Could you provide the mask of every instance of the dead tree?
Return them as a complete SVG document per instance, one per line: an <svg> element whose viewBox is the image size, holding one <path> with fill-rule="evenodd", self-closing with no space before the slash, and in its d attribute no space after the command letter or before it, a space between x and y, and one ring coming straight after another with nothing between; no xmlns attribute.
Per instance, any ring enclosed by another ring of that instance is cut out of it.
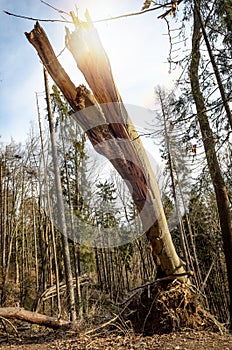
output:
<svg viewBox="0 0 232 350"><path fill-rule="evenodd" d="M186 276L182 277L185 270L183 263L176 253L168 227L161 201L158 186L144 149L124 106L114 81L109 60L102 45L96 30L87 16L87 22L81 22L71 12L76 30L72 33L66 32L66 44L77 63L77 67L81 70L93 93L82 85L76 88L68 75L60 64L56 56L45 32L38 22L30 33L25 33L27 38L37 51L43 64L69 103L73 111L79 124L85 131L95 150L106 157L113 165L123 179L130 183L130 189L132 197L140 215L144 230L149 240L155 262L160 265L164 275L182 275L178 278L186 281Z"/></svg>
<svg viewBox="0 0 232 350"><path fill-rule="evenodd" d="M17 307L6 307L4 308L0 308L0 317L10 319L14 319L21 320L26 322L43 326L50 328L55 329L63 327L68 327L70 324L70 322L45 315L34 312L28 311L23 308Z"/></svg>

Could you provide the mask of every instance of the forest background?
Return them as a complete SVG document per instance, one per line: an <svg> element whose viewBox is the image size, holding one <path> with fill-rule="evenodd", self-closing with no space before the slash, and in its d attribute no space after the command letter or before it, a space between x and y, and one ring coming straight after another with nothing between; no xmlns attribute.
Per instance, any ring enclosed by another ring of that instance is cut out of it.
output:
<svg viewBox="0 0 232 350"><path fill-rule="evenodd" d="M229 1L221 1L211 4L205 1L195 2L195 7L188 1L179 1L179 12L168 5L169 14L164 16L167 34L166 45L170 48L166 72L175 70L178 74L173 90L155 86L153 117L137 131L142 139L150 138L159 150L165 171L156 175L161 178L160 183L164 209L169 222L170 231L177 250L187 269L194 272L192 282L201 296L204 304L220 321L229 326L230 318L231 272L228 268L231 257L228 250L231 243L231 117L230 105L231 95L231 11ZM122 245L106 247L98 244L80 244L80 238L74 240L68 237L68 243L76 309L79 319L98 316L100 307L107 314L110 302L119 303L125 294L138 286L154 279L157 273L137 211L125 185L110 166L95 156L81 128L69 118L70 113L69 106L57 87L53 85L50 95L55 129L63 196L71 210L82 224L80 231L82 236L91 237L94 226L101 238L106 229L124 237L137 237ZM65 293L67 282L63 238L52 219L55 206L53 186L54 182L53 160L50 156L50 134L47 124L48 107L44 103L45 93L40 92L28 98L35 101L35 113L38 127L32 127L24 144L12 141L6 145L2 143L0 168L1 236L1 306L17 305L63 318L75 318ZM147 82L140 83L137 79L147 72L153 80L152 84L156 85L158 72L152 73L153 63L145 64L141 52L143 47L151 47L152 38L149 33L149 46L143 45L135 57L142 58L141 65L150 68L142 73L137 68L118 84L123 97L124 89L141 101L141 90L130 88L131 80L143 89ZM11 102L5 103L0 123L12 130L8 115L15 116L23 124L18 111L28 111L28 100L16 94L16 100L24 103L20 108ZM3 85L12 81L13 72L3 69ZM112 54L113 67L117 67L120 55ZM138 39L145 27L141 24L136 23ZM37 75L43 82L43 73L32 74L37 90ZM10 96L8 88L2 92L4 101ZM148 15L154 22L158 22L155 11ZM19 21L4 15L4 21ZM49 23L48 30L54 33L54 24ZM175 22L175 31L170 30L169 24ZM38 60L34 54L33 62L38 66ZM19 95L28 90L20 87ZM125 26L131 21L140 21L127 18ZM129 69L123 56L124 69ZM143 112L151 117L146 108L142 108ZM72 233L72 218L68 222ZM31 80L24 82L31 87ZM160 77L160 81L164 84L165 78ZM168 18L172 10L174 17ZM158 43L154 43L156 53ZM192 45L187 44L191 37ZM126 81L130 81L128 88Z"/></svg>

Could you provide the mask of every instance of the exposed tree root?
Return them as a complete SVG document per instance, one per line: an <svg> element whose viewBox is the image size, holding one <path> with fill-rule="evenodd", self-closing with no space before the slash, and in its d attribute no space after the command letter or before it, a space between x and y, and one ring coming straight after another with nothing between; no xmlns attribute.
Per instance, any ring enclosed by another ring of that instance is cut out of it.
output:
<svg viewBox="0 0 232 350"><path fill-rule="evenodd" d="M225 331L224 327L208 312L202 308L198 300L197 295L193 293L189 286L178 281L176 280L168 284L165 282L159 282L152 285L148 285L141 289L131 297L128 300L127 305L122 314L123 318L131 321L131 324L135 333L141 333L145 335L160 334L183 329L189 328L197 330L203 330L208 329L221 332Z"/></svg>
<svg viewBox="0 0 232 350"><path fill-rule="evenodd" d="M192 290L190 286L175 280L171 282L166 281L155 281L151 283L143 285L131 294L127 300L120 304L119 312L116 314L114 309L113 317L105 322L85 332L86 335L102 332L104 333L109 327L119 331L124 334L134 333L146 335L161 334L188 329L218 331L222 333L226 332L224 326L217 321L213 316L200 305L198 297ZM67 321L61 320L34 312L27 311L21 308L12 308L0 308L0 316L9 319L17 319L55 329L58 328L72 329L74 325Z"/></svg>

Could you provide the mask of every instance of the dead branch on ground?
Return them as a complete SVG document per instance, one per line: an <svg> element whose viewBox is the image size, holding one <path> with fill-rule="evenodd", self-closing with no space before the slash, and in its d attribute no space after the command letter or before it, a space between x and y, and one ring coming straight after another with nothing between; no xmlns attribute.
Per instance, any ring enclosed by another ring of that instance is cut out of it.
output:
<svg viewBox="0 0 232 350"><path fill-rule="evenodd" d="M70 322L65 320L59 319L42 314L37 313L26 310L24 308L16 307L3 307L5 308L0 308L0 317L6 319L15 319L38 325L43 326L54 329L62 328L63 327L65 328L70 326L71 324Z"/></svg>

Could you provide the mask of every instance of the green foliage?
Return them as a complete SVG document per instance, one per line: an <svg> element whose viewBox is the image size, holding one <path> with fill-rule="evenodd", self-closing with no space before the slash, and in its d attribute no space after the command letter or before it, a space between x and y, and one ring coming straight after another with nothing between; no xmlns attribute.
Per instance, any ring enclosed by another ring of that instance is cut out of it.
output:
<svg viewBox="0 0 232 350"><path fill-rule="evenodd" d="M95 264L94 253L92 248L84 245L80 245L79 247L80 261L81 265L81 269L82 273L89 272L87 273L94 272L96 269Z"/></svg>
<svg viewBox="0 0 232 350"><path fill-rule="evenodd" d="M174 205L170 198L166 195L164 194L162 199L162 203L163 205L166 218L169 219L170 216L174 209Z"/></svg>
<svg viewBox="0 0 232 350"><path fill-rule="evenodd" d="M95 214L97 224L98 226L103 228L116 227L118 223L117 220L118 209L117 211L115 200L116 202L116 189L114 183L110 183L106 180L103 184L101 182L96 185L97 189L97 193L96 193L98 198L97 200L99 209L96 210L96 216Z"/></svg>
<svg viewBox="0 0 232 350"><path fill-rule="evenodd" d="M102 199L103 202L110 202L115 201L116 198L115 193L116 191L114 183L110 183L106 180L104 183L100 183L95 186L98 188L97 196L98 195L100 199Z"/></svg>
<svg viewBox="0 0 232 350"><path fill-rule="evenodd" d="M69 115L69 106L66 100L65 101L61 94L61 93L55 84L52 88L53 92L52 98L53 106L53 113L57 111L59 113L61 121L62 123Z"/></svg>

